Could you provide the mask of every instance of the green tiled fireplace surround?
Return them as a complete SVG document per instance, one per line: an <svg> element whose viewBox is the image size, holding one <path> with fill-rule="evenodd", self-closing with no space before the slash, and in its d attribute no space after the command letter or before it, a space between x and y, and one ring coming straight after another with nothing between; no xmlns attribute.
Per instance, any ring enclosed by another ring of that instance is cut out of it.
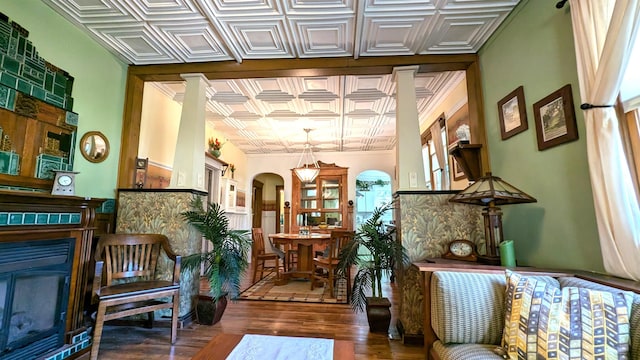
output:
<svg viewBox="0 0 640 360"><path fill-rule="evenodd" d="M49 63L39 55L35 47L28 39L28 31L15 22L9 20L4 14L0 13L0 83L12 90L2 96L1 106L11 110L13 106L11 99L15 100L15 91L18 91L70 112L73 107L72 89L74 78L64 71Z"/></svg>
<svg viewBox="0 0 640 360"><path fill-rule="evenodd" d="M71 213L66 212L62 213L58 212L45 213L25 212L0 212L0 226L38 225L78 224L81 224L81 212Z"/></svg>

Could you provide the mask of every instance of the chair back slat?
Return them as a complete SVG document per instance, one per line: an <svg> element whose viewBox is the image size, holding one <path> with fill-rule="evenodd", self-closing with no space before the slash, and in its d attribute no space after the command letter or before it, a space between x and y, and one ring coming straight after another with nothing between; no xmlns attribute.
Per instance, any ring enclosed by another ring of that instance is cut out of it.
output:
<svg viewBox="0 0 640 360"><path fill-rule="evenodd" d="M329 246L329 250L328 258L331 260L338 260L340 252L342 248L352 241L355 235L355 231L341 230L332 230L331 235Z"/></svg>
<svg viewBox="0 0 640 360"><path fill-rule="evenodd" d="M104 266L106 286L112 284L114 280L127 279L149 280L154 279L156 267L163 241L167 241L165 236L157 234L113 234L100 237L98 248L96 250L96 260L104 260Z"/></svg>
<svg viewBox="0 0 640 360"><path fill-rule="evenodd" d="M254 256L265 254L265 250L264 237L263 232L261 228L252 228L252 256L256 257Z"/></svg>

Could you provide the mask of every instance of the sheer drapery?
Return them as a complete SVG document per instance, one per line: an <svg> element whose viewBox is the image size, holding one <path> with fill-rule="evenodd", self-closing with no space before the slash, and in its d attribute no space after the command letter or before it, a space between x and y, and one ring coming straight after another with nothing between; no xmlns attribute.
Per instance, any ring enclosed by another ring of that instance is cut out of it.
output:
<svg viewBox="0 0 640 360"><path fill-rule="evenodd" d="M624 151L619 122L614 108L592 108L584 112L586 125L588 158L596 216L603 259L606 271L611 274L640 281L640 264L637 260L640 249L640 203L633 186L628 159ZM570 3L579 79L582 102L597 105L615 104L616 99L639 24L640 0L619 0L615 1L595 0L571 0Z"/></svg>
<svg viewBox="0 0 640 360"><path fill-rule="evenodd" d="M444 147L442 139L442 129L439 120L434 122L434 123L430 128L431 135L436 155L440 169L440 188L434 190L443 190L448 189L448 185L445 168L446 164L445 163L446 159L444 157Z"/></svg>

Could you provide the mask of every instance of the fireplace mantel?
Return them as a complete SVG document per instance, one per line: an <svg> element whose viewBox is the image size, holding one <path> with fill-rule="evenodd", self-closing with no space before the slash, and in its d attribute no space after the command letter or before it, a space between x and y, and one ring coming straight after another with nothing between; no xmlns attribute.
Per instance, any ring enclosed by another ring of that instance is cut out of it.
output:
<svg viewBox="0 0 640 360"><path fill-rule="evenodd" d="M70 343L73 337L85 330L83 310L85 302L86 286L90 273L91 245L95 227L95 209L101 205L104 199L72 196L58 196L37 192L15 191L0 191L0 242L13 242L67 238L75 239L74 253L70 283L69 302L66 323L66 342Z"/></svg>

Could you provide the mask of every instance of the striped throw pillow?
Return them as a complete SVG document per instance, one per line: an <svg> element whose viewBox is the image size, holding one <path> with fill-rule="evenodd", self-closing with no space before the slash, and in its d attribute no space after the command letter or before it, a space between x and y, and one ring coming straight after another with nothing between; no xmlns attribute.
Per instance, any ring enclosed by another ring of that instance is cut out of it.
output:
<svg viewBox="0 0 640 360"><path fill-rule="evenodd" d="M507 282L505 328L503 334L503 345L512 359L626 359L629 351L629 317L632 301L632 294L624 291L607 292L575 287L558 288L546 282L507 270Z"/></svg>

